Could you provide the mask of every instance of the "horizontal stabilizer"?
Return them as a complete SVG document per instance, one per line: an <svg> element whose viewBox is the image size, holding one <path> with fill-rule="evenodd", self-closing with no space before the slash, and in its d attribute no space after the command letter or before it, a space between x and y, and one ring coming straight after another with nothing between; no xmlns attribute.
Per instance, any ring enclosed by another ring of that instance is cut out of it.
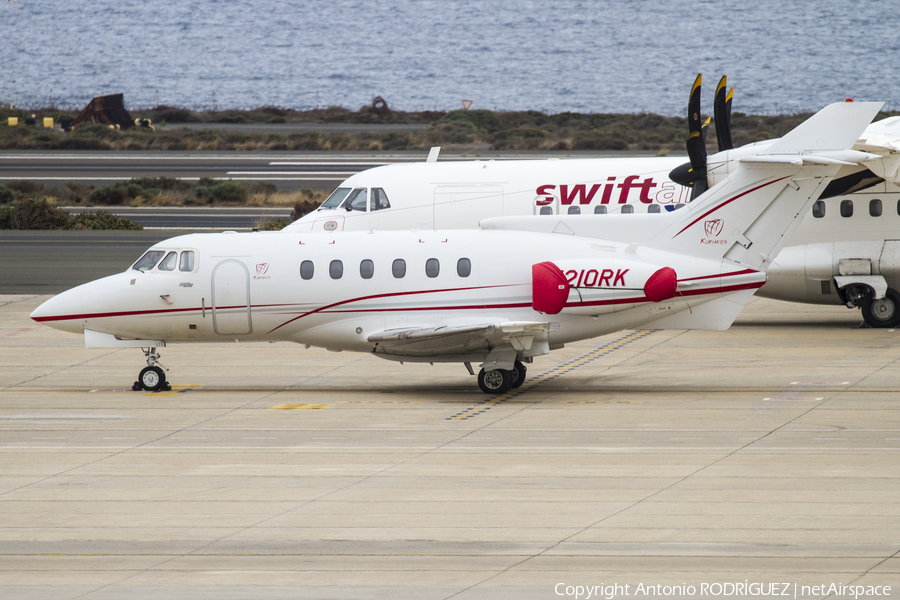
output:
<svg viewBox="0 0 900 600"><path fill-rule="evenodd" d="M765 154L785 154L823 150L842 150L852 148L868 125L883 106L883 102L847 102L845 103L835 103L827 106L774 143L766 149Z"/></svg>

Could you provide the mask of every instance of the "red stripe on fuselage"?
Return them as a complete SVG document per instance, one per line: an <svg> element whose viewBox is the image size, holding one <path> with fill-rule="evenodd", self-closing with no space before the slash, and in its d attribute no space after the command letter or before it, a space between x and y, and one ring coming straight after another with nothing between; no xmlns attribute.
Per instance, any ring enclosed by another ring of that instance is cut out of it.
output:
<svg viewBox="0 0 900 600"><path fill-rule="evenodd" d="M727 277L755 273L760 273L762 272L752 269L746 269L744 270L722 274L718 274L703 276L681 279L676 280L680 283L684 282L700 280L705 279L710 279L718 277Z"/></svg>
<svg viewBox="0 0 900 600"><path fill-rule="evenodd" d="M455 288L435 290L424 290L405 292L398 292L365 296L341 301L327 305L311 311L306 312L291 319L277 326L267 333L271 333L280 328L290 323L310 315L324 311L337 306L367 300L392 297L437 293L465 291L484 289L493 289L507 287L513 287L526 284L507 284L499 286L486 286L462 288ZM417 309L409 308L403 309L365 309L349 311L328 311L331 312L372 312L392 310L431 310L427 308L421 308ZM436 307L432 310L445 310L443 307ZM454 308L447 308L446 310L454 310ZM487 305L482 308L489 308ZM467 306L462 308L471 308Z"/></svg>

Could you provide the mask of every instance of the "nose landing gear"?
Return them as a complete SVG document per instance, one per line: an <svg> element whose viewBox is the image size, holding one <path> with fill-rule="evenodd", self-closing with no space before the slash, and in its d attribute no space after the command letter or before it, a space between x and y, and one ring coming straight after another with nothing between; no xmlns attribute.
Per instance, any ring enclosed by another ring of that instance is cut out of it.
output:
<svg viewBox="0 0 900 600"><path fill-rule="evenodd" d="M159 362L160 355L157 351L156 347L144 349L144 352L148 366L141 370L138 377L138 380L134 382L132 387L133 391L138 391L145 390L154 392L159 391L171 391L171 385L167 383L164 369Z"/></svg>

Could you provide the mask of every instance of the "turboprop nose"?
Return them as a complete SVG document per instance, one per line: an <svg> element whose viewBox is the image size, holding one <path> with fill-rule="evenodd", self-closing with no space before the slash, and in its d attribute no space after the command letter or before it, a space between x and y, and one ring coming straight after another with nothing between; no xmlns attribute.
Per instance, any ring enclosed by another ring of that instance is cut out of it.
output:
<svg viewBox="0 0 900 600"><path fill-rule="evenodd" d="M34 321L53 328L74 333L83 333L84 316L86 312L84 286L79 286L55 296L44 302L33 311L30 316Z"/></svg>

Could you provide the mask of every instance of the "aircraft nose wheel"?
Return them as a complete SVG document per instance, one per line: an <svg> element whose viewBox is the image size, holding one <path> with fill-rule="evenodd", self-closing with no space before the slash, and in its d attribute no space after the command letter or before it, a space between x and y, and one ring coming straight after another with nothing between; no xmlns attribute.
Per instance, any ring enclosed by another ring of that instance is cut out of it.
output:
<svg viewBox="0 0 900 600"><path fill-rule="evenodd" d="M167 383L164 370L159 366L157 366L157 362L160 356L155 347L144 351L147 360L148 366L141 370L137 381L135 381L132 387L132 391L138 391L145 390L153 392L160 391L167 391L171 390L171 385Z"/></svg>
<svg viewBox="0 0 900 600"><path fill-rule="evenodd" d="M498 369L487 371L481 369L478 376L478 383L480 388L484 393L497 395L504 393L510 389L512 384L512 377L509 371L502 369Z"/></svg>
<svg viewBox="0 0 900 600"><path fill-rule="evenodd" d="M133 386L133 389L136 385L140 389L151 391L159 391L165 389L172 389L166 381L164 370L156 366L148 366L141 370L138 380Z"/></svg>

